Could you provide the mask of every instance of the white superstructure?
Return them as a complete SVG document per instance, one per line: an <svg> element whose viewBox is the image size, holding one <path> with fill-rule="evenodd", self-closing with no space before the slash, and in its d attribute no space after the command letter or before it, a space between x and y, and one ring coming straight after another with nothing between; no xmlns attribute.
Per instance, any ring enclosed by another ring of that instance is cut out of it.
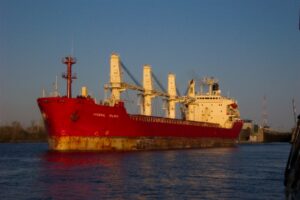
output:
<svg viewBox="0 0 300 200"><path fill-rule="evenodd" d="M230 128L235 120L239 120L240 116L236 100L222 96L219 87L218 81L213 78L205 78L202 80L198 92L196 86L196 81L192 79L189 83L187 93L185 96L179 96L176 91L176 76L171 73L168 76L168 86L167 91L158 91L153 88L152 77L153 77L151 65L144 65L143 74L143 85L134 85L123 82L122 75L122 65L119 57L116 53L111 55L110 70L110 83L104 87L111 90L111 96L108 100L109 104L113 106L116 103L120 101L121 92L125 91L127 89L137 90L141 92L142 99L141 108L140 110L142 115L152 116L152 99L157 96L161 96L166 98L168 104L166 114L167 118L176 118L176 104L178 103L182 104L184 109L182 109L185 120L212 123L218 124L222 127ZM204 92L205 87L207 91Z"/></svg>
<svg viewBox="0 0 300 200"><path fill-rule="evenodd" d="M200 91L196 93L195 81L192 80L190 83L188 93L188 97L193 97L193 102L186 104L187 108L186 113L186 120L216 123L224 127L230 127L233 121L240 118L239 109L238 111L237 102L233 99L222 96L219 88L218 81L213 78L204 78L201 82ZM203 92L203 86L208 86L208 92Z"/></svg>

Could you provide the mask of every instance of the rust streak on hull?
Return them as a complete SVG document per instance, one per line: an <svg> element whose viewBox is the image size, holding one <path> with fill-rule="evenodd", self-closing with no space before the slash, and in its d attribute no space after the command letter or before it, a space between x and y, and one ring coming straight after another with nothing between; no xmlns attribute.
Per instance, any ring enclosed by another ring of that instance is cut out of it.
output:
<svg viewBox="0 0 300 200"><path fill-rule="evenodd" d="M213 138L196 138L174 137L135 137L131 138L123 137L93 137L71 136L62 136L58 137L52 136L54 137L49 137L48 141L50 149L56 151L121 151L155 150L176 149L186 149L199 148L222 147L231 147L236 144L235 140L231 139Z"/></svg>

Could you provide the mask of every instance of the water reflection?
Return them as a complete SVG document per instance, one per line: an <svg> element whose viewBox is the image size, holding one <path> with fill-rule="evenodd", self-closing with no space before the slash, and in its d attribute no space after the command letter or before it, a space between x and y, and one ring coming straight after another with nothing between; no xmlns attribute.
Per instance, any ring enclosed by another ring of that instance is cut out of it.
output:
<svg viewBox="0 0 300 200"><path fill-rule="evenodd" d="M241 199L245 200L260 199L284 199L283 177L285 165L290 148L289 144L281 144L243 145L233 149L210 149L167 151L107 153L63 153L47 152L47 144L1 144L0 149L0 199L231 199Z"/></svg>
<svg viewBox="0 0 300 200"><path fill-rule="evenodd" d="M119 191L123 186L123 174L120 162L122 162L122 154L114 153L104 153L104 154L88 152L82 153L70 153L48 152L43 156L43 171L41 174L41 179L42 179L47 192L46 196L56 199L81 199L92 198L98 199L99 195L104 198L105 196L109 197L116 187Z"/></svg>
<svg viewBox="0 0 300 200"><path fill-rule="evenodd" d="M96 165L107 166L107 167L111 166L111 162L108 162L109 160L103 158L96 153L90 152L56 152L48 151L50 152L46 152L43 159L49 163L54 164L56 164L62 167L75 167L87 165L90 166ZM112 156L111 158L116 158Z"/></svg>
<svg viewBox="0 0 300 200"><path fill-rule="evenodd" d="M235 149L207 149L205 150L165 151L132 152L112 153L95 153L91 152L79 153L70 153L48 152L43 155L42 170L40 174L40 179L46 192L45 196L51 198L57 199L76 198L102 199L109 198L119 199L168 198L175 198L180 195L186 198L198 196L213 198L215 194L215 189L219 187L226 187L227 179L232 176L230 172L223 167L228 164L231 155Z"/></svg>
<svg viewBox="0 0 300 200"><path fill-rule="evenodd" d="M130 152L112 153L94 153L90 152L80 153L70 153L48 152L42 156L42 170L40 171L39 178L45 193L45 197L56 199L179 199L239 199L245 196L245 191L250 199L255 197L256 193L241 189L249 185L249 180L258 180L265 181L264 177L253 177L255 163L250 163L246 160L252 157L240 152L239 148L221 148L217 149L183 150ZM273 168L268 169L272 175Z"/></svg>

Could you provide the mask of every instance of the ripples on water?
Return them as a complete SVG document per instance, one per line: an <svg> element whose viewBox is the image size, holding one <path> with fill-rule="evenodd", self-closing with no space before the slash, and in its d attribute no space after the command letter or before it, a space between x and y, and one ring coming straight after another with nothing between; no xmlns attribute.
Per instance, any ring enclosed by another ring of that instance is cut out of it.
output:
<svg viewBox="0 0 300 200"><path fill-rule="evenodd" d="M0 144L0 199L250 199L284 199L283 173L290 148L289 144L271 144L241 145L236 148L229 148L186 150L152 151L136 152L102 153L87 152L83 153L68 153L48 152L46 144Z"/></svg>

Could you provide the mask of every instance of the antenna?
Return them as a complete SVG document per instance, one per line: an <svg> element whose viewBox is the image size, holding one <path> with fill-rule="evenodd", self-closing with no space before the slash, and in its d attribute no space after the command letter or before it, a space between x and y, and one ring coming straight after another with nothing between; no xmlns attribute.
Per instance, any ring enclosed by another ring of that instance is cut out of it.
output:
<svg viewBox="0 0 300 200"><path fill-rule="evenodd" d="M293 114L295 126L297 125L296 109L295 102L294 98L293 97L292 101L293 113Z"/></svg>
<svg viewBox="0 0 300 200"><path fill-rule="evenodd" d="M299 10L299 15L298 26L299 32L300 30L300 8Z"/></svg>
<svg viewBox="0 0 300 200"><path fill-rule="evenodd" d="M267 119L268 118L267 111L267 106L266 95L264 95L263 98L262 117L262 125L263 129L265 127L267 127L267 122L268 124Z"/></svg>
<svg viewBox="0 0 300 200"><path fill-rule="evenodd" d="M58 76L56 76L55 82L53 84L53 90L54 90L52 94L54 97L58 97L59 96L58 87Z"/></svg>
<svg viewBox="0 0 300 200"><path fill-rule="evenodd" d="M55 86L55 90L58 91L58 76L56 76Z"/></svg>
<svg viewBox="0 0 300 200"><path fill-rule="evenodd" d="M46 97L46 93L44 87L42 90L42 97Z"/></svg>
<svg viewBox="0 0 300 200"><path fill-rule="evenodd" d="M71 56L74 56L74 35L72 35L71 46Z"/></svg>
<svg viewBox="0 0 300 200"><path fill-rule="evenodd" d="M72 65L76 63L76 58L75 58L71 56L68 56L62 59L62 63L66 64L67 66L67 72L62 74L62 77L67 80L67 96L68 98L72 98L72 81L73 79L77 79L76 74L73 75L72 72Z"/></svg>

